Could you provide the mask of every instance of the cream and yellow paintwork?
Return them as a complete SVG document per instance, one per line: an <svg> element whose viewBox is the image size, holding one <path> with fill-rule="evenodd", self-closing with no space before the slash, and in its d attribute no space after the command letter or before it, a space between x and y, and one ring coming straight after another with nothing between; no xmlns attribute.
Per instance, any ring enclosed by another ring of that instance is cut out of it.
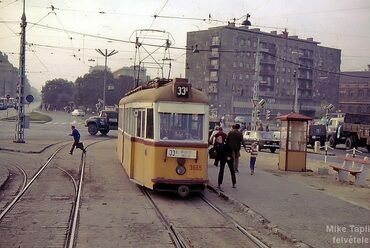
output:
<svg viewBox="0 0 370 248"><path fill-rule="evenodd" d="M174 181L177 180L203 180L208 178L208 174L207 165L208 161L207 148L200 148L176 147L176 149L191 150L197 150L198 158L197 160L193 159L185 159L185 163L186 173L183 175L178 175L175 170L178 164L176 159L178 158L166 157L166 147L156 146L140 142L132 141L128 135L125 135L122 143L118 145L118 152L123 151L123 160L120 160L124 168L130 179L134 180L138 184L142 185L153 190L153 179L170 179ZM121 144L125 144L123 150Z"/></svg>

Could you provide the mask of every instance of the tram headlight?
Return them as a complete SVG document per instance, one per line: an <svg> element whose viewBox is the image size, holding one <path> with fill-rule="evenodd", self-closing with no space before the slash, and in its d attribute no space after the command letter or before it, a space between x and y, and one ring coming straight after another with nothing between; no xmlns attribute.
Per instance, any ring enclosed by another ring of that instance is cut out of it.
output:
<svg viewBox="0 0 370 248"><path fill-rule="evenodd" d="M186 169L184 165L178 165L176 168L176 173L179 175L184 175L186 171Z"/></svg>

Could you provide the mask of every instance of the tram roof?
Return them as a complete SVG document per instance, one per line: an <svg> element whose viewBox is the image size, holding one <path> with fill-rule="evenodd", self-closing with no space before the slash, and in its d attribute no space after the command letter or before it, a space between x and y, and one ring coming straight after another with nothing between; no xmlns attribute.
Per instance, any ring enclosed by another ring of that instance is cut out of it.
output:
<svg viewBox="0 0 370 248"><path fill-rule="evenodd" d="M177 97L173 90L174 81L164 85L156 87L150 88L144 88L122 98L119 103L120 105L122 104L134 102L158 102L163 101L182 102L201 103L208 104L208 98L206 94L200 90L191 88L190 91L189 98L181 98Z"/></svg>

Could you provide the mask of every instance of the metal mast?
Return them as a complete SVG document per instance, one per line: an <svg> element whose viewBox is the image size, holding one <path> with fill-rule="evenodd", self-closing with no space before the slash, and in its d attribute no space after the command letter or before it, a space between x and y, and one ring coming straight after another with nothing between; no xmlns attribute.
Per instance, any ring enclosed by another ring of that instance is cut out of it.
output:
<svg viewBox="0 0 370 248"><path fill-rule="evenodd" d="M96 49L97 52L101 54L101 55L105 57L105 62L104 79L103 100L103 109L105 109L106 103L106 82L107 66L107 58L114 55L118 53L118 51L113 50L108 54L107 48L106 50L105 48L105 53L100 50L101 49Z"/></svg>
<svg viewBox="0 0 370 248"><path fill-rule="evenodd" d="M25 56L26 34L26 28L27 22L26 24L25 5L25 0L23 0L23 13L21 19L22 20L21 25L21 34L20 49L19 72L19 80L17 89L18 101L18 113L17 118L15 138L14 142L19 143L25 143L24 136L25 114L24 96L25 76Z"/></svg>

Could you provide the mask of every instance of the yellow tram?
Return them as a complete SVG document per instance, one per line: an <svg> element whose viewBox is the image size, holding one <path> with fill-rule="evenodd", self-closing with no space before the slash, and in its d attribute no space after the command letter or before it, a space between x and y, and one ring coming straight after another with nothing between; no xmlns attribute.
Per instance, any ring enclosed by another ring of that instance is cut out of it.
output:
<svg viewBox="0 0 370 248"><path fill-rule="evenodd" d="M177 78L173 80L154 80L129 92L119 103L119 113L121 117L119 121L117 151L119 159L130 179L138 184L157 191L170 191L177 192L180 196L185 197L191 192L199 192L203 191L208 180L208 140L208 130L209 112L208 99L205 93L191 87L187 80Z"/></svg>

